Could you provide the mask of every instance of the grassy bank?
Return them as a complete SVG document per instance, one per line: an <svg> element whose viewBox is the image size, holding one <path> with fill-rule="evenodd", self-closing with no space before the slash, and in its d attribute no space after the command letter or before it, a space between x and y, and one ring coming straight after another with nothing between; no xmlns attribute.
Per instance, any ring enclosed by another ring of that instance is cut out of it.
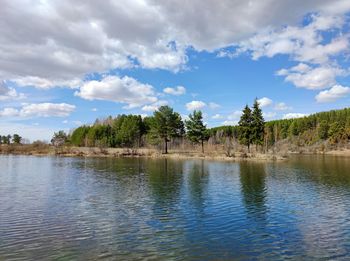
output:
<svg viewBox="0 0 350 261"><path fill-rule="evenodd" d="M163 154L159 149L145 148L110 148L88 147L82 147L66 146L56 147L46 144L34 145L36 144L28 144L24 145L0 145L0 154L27 155L35 155L39 156L50 155L54 156L81 157L140 157L163 158L171 158L178 159L195 158L219 160L226 160L230 161L239 160L259 160L263 161L282 160L287 158L286 155L255 153L231 152L229 156L224 150L210 151L203 153L192 150L170 150L168 154Z"/></svg>

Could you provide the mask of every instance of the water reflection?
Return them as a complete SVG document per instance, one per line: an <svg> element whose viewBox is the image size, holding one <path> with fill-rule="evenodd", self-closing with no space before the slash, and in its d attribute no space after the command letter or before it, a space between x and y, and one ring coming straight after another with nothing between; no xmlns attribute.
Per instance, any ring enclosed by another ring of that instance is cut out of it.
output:
<svg viewBox="0 0 350 261"><path fill-rule="evenodd" d="M265 181L266 177L265 166L264 164L248 162L241 162L240 165L240 176L241 190L244 204L246 209L249 216L257 220L265 219L266 213L266 194L267 194Z"/></svg>
<svg viewBox="0 0 350 261"><path fill-rule="evenodd" d="M48 260L61 259L74 260L78 259L145 260L218 260L278 260L289 259L296 260L335 259L346 260L350 255L350 161L345 158L321 157L295 157L286 162L272 163L260 163L246 162L238 163L213 161L134 158L116 159L29 157L0 156L0 165L4 171L0 171L0 260L26 260L31 259Z"/></svg>
<svg viewBox="0 0 350 261"><path fill-rule="evenodd" d="M202 160L198 162L193 162L193 164L191 168L190 169L188 176L188 181L189 193L192 204L193 202L193 207L195 207L199 212L203 213L203 209L205 206L205 193L207 193L207 189L209 180L209 174L208 169L203 160Z"/></svg>

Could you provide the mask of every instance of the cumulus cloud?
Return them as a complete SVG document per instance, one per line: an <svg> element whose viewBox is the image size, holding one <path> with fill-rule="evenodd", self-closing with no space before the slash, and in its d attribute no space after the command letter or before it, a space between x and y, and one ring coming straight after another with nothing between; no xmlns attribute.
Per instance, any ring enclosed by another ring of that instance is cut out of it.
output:
<svg viewBox="0 0 350 261"><path fill-rule="evenodd" d="M274 109L278 111L283 111L292 109L293 108L287 105L287 104L283 102L278 102L280 103L275 104Z"/></svg>
<svg viewBox="0 0 350 261"><path fill-rule="evenodd" d="M157 109L161 106L167 105L168 103L168 102L164 100L159 100L161 101L158 101L152 104L143 106L142 109L142 111L151 112L155 112L153 111L159 110Z"/></svg>
<svg viewBox="0 0 350 261"><path fill-rule="evenodd" d="M75 95L87 100L101 100L112 101L126 104L125 108L133 108L156 102L158 100L155 94L154 89L151 85L138 82L136 79L129 77L125 76L121 78L117 76L108 76L99 81L95 80L86 82L80 87L79 91L75 92Z"/></svg>
<svg viewBox="0 0 350 261"><path fill-rule="evenodd" d="M305 26L287 26L280 28L268 28L263 30L254 36L239 43L236 53L249 52L254 60L256 60L264 56L269 57L274 57L275 55L282 54L289 55L292 59L296 61L320 64L328 62L331 57L347 50L349 45L348 38L345 36L339 36L333 39L328 43L324 43L322 32L334 29L340 29L345 23L344 17L340 15L311 15L311 22Z"/></svg>
<svg viewBox="0 0 350 261"><path fill-rule="evenodd" d="M20 109L14 108L8 107L10 108L5 108L0 111L0 117L26 117L24 118L31 117L67 117L75 110L76 106L64 103L57 103L59 104L51 103L40 103L38 104L24 104Z"/></svg>
<svg viewBox="0 0 350 261"><path fill-rule="evenodd" d="M0 101L11 100L15 100L24 99L26 96L22 93L18 93L14 88L8 87L4 81L0 82Z"/></svg>
<svg viewBox="0 0 350 261"><path fill-rule="evenodd" d="M202 101L198 101L194 100L195 101L192 101L186 104L186 109L189 111L198 110L202 109L208 105L206 103Z"/></svg>
<svg viewBox="0 0 350 261"><path fill-rule="evenodd" d="M345 71L337 65L337 61L334 58L338 55L349 52L349 35L341 33L346 24L346 17L342 15L338 12L334 13L329 10L335 10L327 6L327 11L310 15L310 22L306 25L294 26L296 25L289 25L282 27L268 27L262 30L255 35L238 43L238 45L234 52L222 51L218 56L228 56L233 58L243 53L249 53L254 61L262 57L273 57L280 54L288 55L291 60L299 62L298 65L288 69L282 69L277 72L277 75L285 77L285 81L290 82L298 87L314 90L328 88L336 83L336 76L345 76ZM331 31L337 31L337 34L330 34L330 39L325 39L324 34ZM343 6L339 1L336 6Z"/></svg>
<svg viewBox="0 0 350 261"><path fill-rule="evenodd" d="M12 81L16 83L19 86L24 87L29 86L34 87L40 89L49 89L55 87L60 87L77 88L81 85L82 81L79 78L67 80L54 80L33 76L26 76L24 77L20 77L12 79Z"/></svg>
<svg viewBox="0 0 350 261"><path fill-rule="evenodd" d="M263 117L266 119L271 119L275 117L277 115L276 112L263 112Z"/></svg>
<svg viewBox="0 0 350 261"><path fill-rule="evenodd" d="M336 83L336 77L340 75L344 75L344 70L337 67L326 66L322 66L314 68L308 66L303 64L299 64L298 66L293 67L289 69L282 69L277 72L277 75L281 76L285 76L285 81L291 82L297 87L304 88L312 90L315 90L327 88L332 85Z"/></svg>
<svg viewBox="0 0 350 261"><path fill-rule="evenodd" d="M273 102L270 98L264 97L260 99L258 99L258 102L260 106L260 107L264 108L262 107L266 107L272 104Z"/></svg>
<svg viewBox="0 0 350 261"><path fill-rule="evenodd" d="M287 119L300 118L307 116L308 116L308 114L302 113L288 113L283 115L283 119Z"/></svg>
<svg viewBox="0 0 350 261"><path fill-rule="evenodd" d="M333 102L348 95L350 92L350 88L339 85L334 85L333 87L328 90L321 91L316 97L315 96L317 102L322 103Z"/></svg>
<svg viewBox="0 0 350 261"><path fill-rule="evenodd" d="M291 0L282 1L277 0L265 1L256 0L246 1L237 0L209 1L194 0L190 2L183 0L162 1L158 0L102 1L97 2L80 0L74 1L74 8L69 0L37 1L4 0L1 4L0 17L0 78L14 81L21 85L31 85L41 88L49 88L61 85L68 87L76 87L75 80L81 79L87 74L95 72L104 72L114 69L137 67L154 69L155 68L169 70L176 72L185 67L188 60L186 53L188 46L198 50L214 51L224 47L235 46L252 50L254 58L264 55L271 56L280 53L289 53L291 49L299 59L318 62L327 59L327 56L337 54L347 48L347 40L342 36L327 44L321 44L314 32L327 30L332 27L340 27L343 23L342 15L350 10L350 3L346 0L311 0L296 4ZM313 22L304 30L299 30L294 25L300 21L305 14L319 12L327 16L313 16ZM269 40L265 40L264 36L251 37L269 27ZM304 44L306 37L316 41L312 44ZM274 30L285 24L291 25L281 31ZM312 55L308 50L311 46L315 51ZM290 36L294 34L297 39Z"/></svg>
<svg viewBox="0 0 350 261"><path fill-rule="evenodd" d="M163 92L167 94L179 96L180 95L182 95L186 93L186 88L182 86L178 86L173 88L170 87L164 88Z"/></svg>

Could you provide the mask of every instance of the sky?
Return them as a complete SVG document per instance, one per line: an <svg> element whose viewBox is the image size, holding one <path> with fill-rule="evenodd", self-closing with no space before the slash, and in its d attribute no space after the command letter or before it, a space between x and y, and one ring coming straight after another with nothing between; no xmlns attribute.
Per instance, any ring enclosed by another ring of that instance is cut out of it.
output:
<svg viewBox="0 0 350 261"><path fill-rule="evenodd" d="M256 97L263 110L265 120L300 117L317 112L349 107L350 103L349 21L350 0L315 0L303 1L287 0L191 0L128 0L89 1L81 0L2 0L0 11L0 135L17 133L30 140L50 140L54 132L60 130L70 131L80 125L93 123L97 118L127 114L151 115L159 106L168 105L181 114L184 119L194 110L202 110L207 127L237 124L243 107L247 104L251 106Z"/></svg>

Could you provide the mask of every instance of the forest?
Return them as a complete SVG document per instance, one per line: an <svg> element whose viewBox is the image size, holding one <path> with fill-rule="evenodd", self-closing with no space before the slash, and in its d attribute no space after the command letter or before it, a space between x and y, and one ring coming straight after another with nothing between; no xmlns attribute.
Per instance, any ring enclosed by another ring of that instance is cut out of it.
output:
<svg viewBox="0 0 350 261"><path fill-rule="evenodd" d="M203 122L202 111L195 111L189 115L188 120L182 120L180 115L168 106L162 106L150 116L143 118L139 115L119 115L114 118L110 116L104 119L98 119L91 125L84 125L77 128L68 134L61 131L53 135L52 143L57 146L64 144L85 147L137 148L141 147L158 146L166 154L168 150L168 144L181 143L192 145L199 145L204 153L204 144L226 144L228 140L231 146L243 148L249 153L252 149L252 144L255 151L267 152L271 149L275 149L278 144L282 143L293 144L297 146L311 146L317 144L339 145L348 143L350 138L350 108L317 113L301 118L276 120L265 122L262 112L256 99L251 109L247 104L243 110L239 123L235 126L224 126L212 128L207 128Z"/></svg>

